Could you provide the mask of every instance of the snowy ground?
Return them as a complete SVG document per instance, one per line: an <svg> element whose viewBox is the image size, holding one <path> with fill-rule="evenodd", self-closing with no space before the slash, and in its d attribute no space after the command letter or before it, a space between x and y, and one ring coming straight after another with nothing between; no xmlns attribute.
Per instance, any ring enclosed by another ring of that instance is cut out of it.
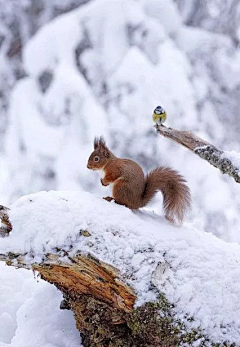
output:
<svg viewBox="0 0 240 347"><path fill-rule="evenodd" d="M0 274L1 278L0 295L0 347L80 347L80 338L79 333L75 327L75 321L72 312L64 310L60 310L59 306L62 299L62 295L55 287L36 278L31 271L20 269L17 270L0 263Z"/></svg>
<svg viewBox="0 0 240 347"><path fill-rule="evenodd" d="M88 193L66 192L43 192L21 198L11 207L10 217L14 228L10 237L0 240L0 253L5 253L13 250L18 253L31 252L32 256L27 258L28 262L41 262L45 253L55 252L55 246L64 249L75 255L78 249L85 253L89 252L103 260L119 268L127 280L133 287L138 296L137 305L156 299L156 291L149 288L151 279L159 290L164 292L169 300L175 304L175 310L178 317L184 320L186 316L195 318L190 327L200 327L213 341L218 342L228 341L240 344L240 305L239 301L240 289L236 280L240 275L240 246L236 244L228 244L209 233L199 231L189 224L185 224L182 228L172 226L161 217L150 212L142 211L134 212L122 206L107 202ZM67 328L72 347L76 341L76 332L71 314L59 311L60 294L50 285L39 283L39 287L33 285L34 280L28 273L29 291L24 291L24 296L31 296L18 311L17 316L24 315L24 309L29 310L29 305L34 305L48 316L51 323L58 314L56 323L57 335L61 333L64 322L68 321ZM46 327L45 322L38 340L58 345L55 341L46 340ZM28 311L28 321L32 327L36 319L35 315ZM91 236L87 238L81 235L79 230L86 230L90 232ZM55 298L50 307L44 307L44 301L48 295L47 302ZM18 327L20 336L24 335L24 321ZM65 346L65 340L59 335L60 346ZM11 345L16 346L14 342L18 335L18 329ZM8 314L2 317L8 322L10 318ZM17 296L15 305L19 307L19 300ZM41 343L33 345L36 347L45 345ZM14 322L9 330L14 331ZM53 314L47 313L53 307ZM160 269L165 268L164 275ZM8 296L9 292L4 294Z"/></svg>

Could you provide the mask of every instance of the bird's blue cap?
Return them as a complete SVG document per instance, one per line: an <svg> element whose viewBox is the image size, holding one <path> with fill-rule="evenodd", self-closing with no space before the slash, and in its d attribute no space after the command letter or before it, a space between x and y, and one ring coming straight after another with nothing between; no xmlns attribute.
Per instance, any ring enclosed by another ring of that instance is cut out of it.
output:
<svg viewBox="0 0 240 347"><path fill-rule="evenodd" d="M160 106L158 106L154 109L154 113L157 114L162 114L166 111Z"/></svg>

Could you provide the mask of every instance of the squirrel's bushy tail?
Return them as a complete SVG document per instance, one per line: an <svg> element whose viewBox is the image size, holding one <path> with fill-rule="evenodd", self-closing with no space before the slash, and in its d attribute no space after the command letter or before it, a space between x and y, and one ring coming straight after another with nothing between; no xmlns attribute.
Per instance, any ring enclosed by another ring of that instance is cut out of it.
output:
<svg viewBox="0 0 240 347"><path fill-rule="evenodd" d="M177 172L169 168L159 167L149 173L146 178L146 183L144 192L142 196L143 200L143 207L150 201L157 191L161 191L163 195L163 206L165 214L165 218L174 223L182 224L183 219L185 214L191 205L191 195L189 189L185 183L185 179Z"/></svg>

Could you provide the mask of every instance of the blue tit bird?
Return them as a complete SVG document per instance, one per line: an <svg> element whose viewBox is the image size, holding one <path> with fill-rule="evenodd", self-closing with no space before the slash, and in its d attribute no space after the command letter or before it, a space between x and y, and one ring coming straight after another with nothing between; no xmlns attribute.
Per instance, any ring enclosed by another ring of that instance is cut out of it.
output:
<svg viewBox="0 0 240 347"><path fill-rule="evenodd" d="M160 106L158 106L154 109L152 117L154 122L161 125L166 121L167 115L166 111Z"/></svg>

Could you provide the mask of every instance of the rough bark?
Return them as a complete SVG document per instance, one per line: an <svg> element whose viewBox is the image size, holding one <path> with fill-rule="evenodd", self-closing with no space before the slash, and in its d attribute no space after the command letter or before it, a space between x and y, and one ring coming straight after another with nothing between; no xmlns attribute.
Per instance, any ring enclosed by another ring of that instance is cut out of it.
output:
<svg viewBox="0 0 240 347"><path fill-rule="evenodd" d="M41 278L55 285L63 294L64 299L60 305L61 309L71 309L74 314L77 327L81 334L83 346L88 347L158 347L168 347L177 346L181 343L191 346L194 341L204 341L204 336L198 331L187 331L183 324L175 318L172 312L173 307L161 293L157 302L145 304L138 308L134 308L136 296L131 288L122 281L119 271L111 266L88 255L79 255L72 257L59 249L59 254L47 254L44 260L39 264L34 263L30 265L25 263L25 255L10 253L6 254L0 254L0 261L4 261L8 265L18 268L31 269L38 272ZM209 346L203 342L200 346ZM68 260L63 261L63 257Z"/></svg>
<svg viewBox="0 0 240 347"><path fill-rule="evenodd" d="M128 286L120 279L118 270L109 265L90 256L79 255L71 258L66 252L59 251L59 255L55 254L48 254L41 264L34 263L30 266L24 262L25 255L10 253L6 255L0 253L0 260L6 262L6 264L20 268L31 268L39 273L41 278L55 285L63 293L64 299L59 308L66 309L71 309L75 316L77 328L80 330L83 340L85 346L121 346L120 341L127 341L130 336L131 329L127 325L125 315L133 311L133 307L136 297L132 289ZM65 261L62 261L64 255ZM111 344L108 343L111 339Z"/></svg>
<svg viewBox="0 0 240 347"><path fill-rule="evenodd" d="M224 155L224 151L217 148L213 145L202 139L198 137L192 133L187 131L181 131L170 128L163 125L156 125L157 132L161 135L170 139L182 145L187 148L212 165L220 170L223 174L227 174L232 177L233 177L236 182L240 184L240 168L236 167L232 161Z"/></svg>

